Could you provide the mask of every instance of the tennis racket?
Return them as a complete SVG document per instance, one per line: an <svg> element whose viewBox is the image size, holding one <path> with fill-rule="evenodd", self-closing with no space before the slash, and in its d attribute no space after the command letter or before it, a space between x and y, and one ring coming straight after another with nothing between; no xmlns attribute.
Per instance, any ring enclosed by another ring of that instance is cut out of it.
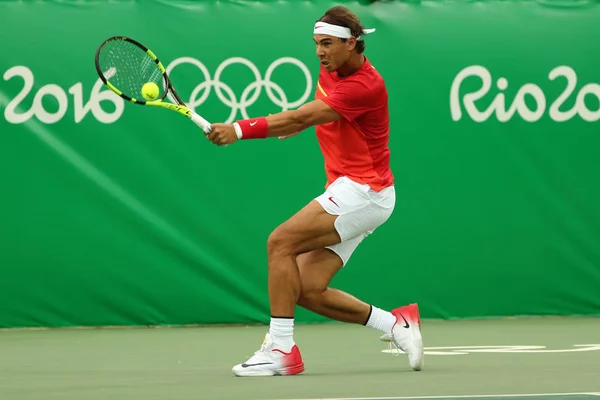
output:
<svg viewBox="0 0 600 400"><path fill-rule="evenodd" d="M106 86L115 93L126 100L139 105L160 107L175 111L189 118L207 134L211 132L210 123L187 106L181 99L175 90L163 65L152 51L140 43L128 37L122 36L114 36L103 41L98 48L95 55L95 64L98 75ZM144 85L152 90L145 92L155 96L145 99L142 91ZM168 98L172 102L164 101Z"/></svg>

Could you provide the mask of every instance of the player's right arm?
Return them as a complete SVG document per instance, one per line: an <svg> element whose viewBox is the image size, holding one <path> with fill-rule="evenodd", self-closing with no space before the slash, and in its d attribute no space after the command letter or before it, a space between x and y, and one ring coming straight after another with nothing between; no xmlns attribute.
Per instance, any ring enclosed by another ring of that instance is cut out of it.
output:
<svg viewBox="0 0 600 400"><path fill-rule="evenodd" d="M281 139L298 133L312 126L333 122L343 118L350 120L354 120L371 108L374 102L373 97L377 95L368 85L357 79L349 79L338 84L333 92L324 97L305 104L296 110L286 111L267 116L266 121L268 129L267 137L277 136Z"/></svg>
<svg viewBox="0 0 600 400"><path fill-rule="evenodd" d="M242 140L249 139L273 137L284 137L296 134L312 126L333 122L343 118L350 120L356 119L371 107L376 94L365 84L357 80L348 80L337 85L335 90L323 99L318 99L305 104L298 109L286 111L259 118L252 118L238 121L234 124L212 124L212 131L207 135L207 139L220 146L230 144L241 138Z"/></svg>
<svg viewBox="0 0 600 400"><path fill-rule="evenodd" d="M268 125L268 131L267 136L271 137L275 136L282 137L294 135L312 126L333 122L343 117L321 100L315 100L305 104L296 110L285 111L265 117Z"/></svg>

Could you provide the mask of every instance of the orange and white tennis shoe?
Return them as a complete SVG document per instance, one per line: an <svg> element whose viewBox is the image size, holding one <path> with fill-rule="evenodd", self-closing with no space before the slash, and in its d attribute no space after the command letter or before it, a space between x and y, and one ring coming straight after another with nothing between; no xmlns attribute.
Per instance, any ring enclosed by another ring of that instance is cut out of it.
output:
<svg viewBox="0 0 600 400"><path fill-rule="evenodd" d="M423 342L421 332L420 316L418 306L415 302L409 305L397 308L390 312L396 317L396 322L392 329L391 333L382 335L380 339L385 342L389 342L408 355L409 363L413 370L420 371L424 365L424 353Z"/></svg>
<svg viewBox="0 0 600 400"><path fill-rule="evenodd" d="M293 375L298 374L304 371L304 364L298 347L295 344L289 352L285 352L275 346L269 333L267 333L262 346L257 352L244 363L236 365L232 368L233 373L237 376L243 377L248 376L264 376L287 375Z"/></svg>

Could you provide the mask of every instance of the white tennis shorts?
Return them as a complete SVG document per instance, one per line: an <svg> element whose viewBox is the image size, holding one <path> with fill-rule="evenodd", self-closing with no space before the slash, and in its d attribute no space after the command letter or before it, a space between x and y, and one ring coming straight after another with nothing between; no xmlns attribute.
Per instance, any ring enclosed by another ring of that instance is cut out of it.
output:
<svg viewBox="0 0 600 400"><path fill-rule="evenodd" d="M390 217L395 205L395 189L392 185L378 192L371 189L369 185L357 183L346 177L340 177L329 185L325 192L316 198L327 213L340 216L335 220L335 227L341 239L340 243L327 247L336 253L342 260L344 266L362 240L371 234Z"/></svg>

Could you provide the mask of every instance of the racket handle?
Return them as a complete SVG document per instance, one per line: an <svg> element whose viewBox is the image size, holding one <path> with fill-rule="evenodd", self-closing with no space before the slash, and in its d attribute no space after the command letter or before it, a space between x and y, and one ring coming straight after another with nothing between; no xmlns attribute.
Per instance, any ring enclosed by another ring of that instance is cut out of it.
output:
<svg viewBox="0 0 600 400"><path fill-rule="evenodd" d="M190 114L190 119L203 130L205 134L211 132L211 126L209 122L202 117L196 113L192 111L191 116Z"/></svg>

